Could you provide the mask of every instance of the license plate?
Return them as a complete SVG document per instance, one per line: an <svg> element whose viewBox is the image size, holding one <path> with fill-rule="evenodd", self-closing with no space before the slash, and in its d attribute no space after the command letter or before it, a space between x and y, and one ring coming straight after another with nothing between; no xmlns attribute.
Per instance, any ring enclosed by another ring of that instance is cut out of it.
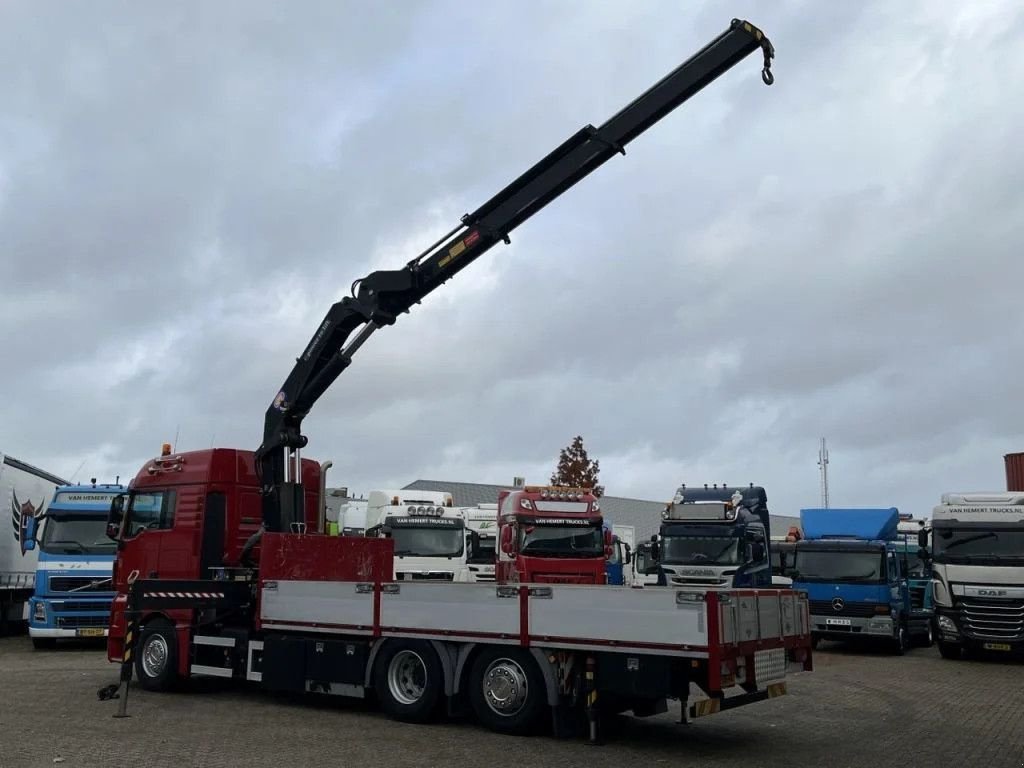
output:
<svg viewBox="0 0 1024 768"><path fill-rule="evenodd" d="M851 620L847 618L826 618L826 625L850 627L851 625Z"/></svg>
<svg viewBox="0 0 1024 768"><path fill-rule="evenodd" d="M996 643L984 643L983 648L987 650L1004 651L1010 651L1012 647L1008 644Z"/></svg>
<svg viewBox="0 0 1024 768"><path fill-rule="evenodd" d="M105 635L105 628L79 628L76 633L78 637L101 637Z"/></svg>

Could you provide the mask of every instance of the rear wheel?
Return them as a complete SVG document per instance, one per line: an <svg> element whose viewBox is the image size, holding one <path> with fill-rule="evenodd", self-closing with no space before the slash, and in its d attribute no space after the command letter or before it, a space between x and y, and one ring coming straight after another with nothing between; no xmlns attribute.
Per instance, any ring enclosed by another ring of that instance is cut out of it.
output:
<svg viewBox="0 0 1024 768"><path fill-rule="evenodd" d="M407 722L426 722L432 718L444 693L444 679L442 666L432 646L427 642L410 640L390 640L374 664L374 690L381 703L382 709L392 718Z"/></svg>
<svg viewBox="0 0 1024 768"><path fill-rule="evenodd" d="M142 688L152 691L167 691L178 681L177 664L178 651L176 633L173 625L167 619L156 619L147 623L141 631L135 653L136 673Z"/></svg>
<svg viewBox="0 0 1024 768"><path fill-rule="evenodd" d="M535 660L529 653L517 648L489 648L483 650L476 658L470 671L469 690L470 703L479 721L490 729L501 733L523 735L533 732L539 725L547 707L545 682Z"/></svg>
<svg viewBox="0 0 1024 768"><path fill-rule="evenodd" d="M39 650L51 650L56 648L57 642L56 638L38 637L33 637L31 638L34 649Z"/></svg>

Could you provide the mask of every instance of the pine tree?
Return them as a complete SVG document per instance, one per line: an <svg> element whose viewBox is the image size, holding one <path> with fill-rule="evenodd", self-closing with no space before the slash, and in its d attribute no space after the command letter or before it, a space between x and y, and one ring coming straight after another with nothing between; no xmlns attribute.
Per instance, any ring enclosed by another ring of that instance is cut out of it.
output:
<svg viewBox="0 0 1024 768"><path fill-rule="evenodd" d="M599 497L603 495L604 487L598 484L599 468L599 460L590 461L581 436L576 436L570 445L561 450L556 471L551 476L551 484L571 487L592 488L595 495Z"/></svg>

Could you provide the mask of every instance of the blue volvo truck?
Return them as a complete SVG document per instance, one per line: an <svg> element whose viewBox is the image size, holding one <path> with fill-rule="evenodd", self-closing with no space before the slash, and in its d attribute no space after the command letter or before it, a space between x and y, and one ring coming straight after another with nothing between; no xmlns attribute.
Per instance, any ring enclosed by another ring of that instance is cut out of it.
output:
<svg viewBox="0 0 1024 768"><path fill-rule="evenodd" d="M759 486L733 487L724 485L700 488L680 487L664 512L659 534L651 539L653 558L657 563L658 584L671 586L690 585L728 587L768 587L772 585L773 577L770 559L770 517L764 488Z"/></svg>
<svg viewBox="0 0 1024 768"><path fill-rule="evenodd" d="M106 520L113 497L126 491L123 486L115 484L96 485L94 479L90 485L63 485L56 488L44 516L31 525L26 544L28 549L38 548L38 561L34 592L29 602L29 633L35 649L54 648L59 638L106 637L110 607L114 594L112 570L116 552L115 543L106 536Z"/></svg>
<svg viewBox="0 0 1024 768"><path fill-rule="evenodd" d="M927 626L911 626L910 599L903 545L898 536L899 513L896 508L815 508L801 510L800 515L804 538L796 544L792 576L793 588L808 592L813 647L821 640L867 640L886 643L897 655L903 655L909 648L912 633L927 634Z"/></svg>

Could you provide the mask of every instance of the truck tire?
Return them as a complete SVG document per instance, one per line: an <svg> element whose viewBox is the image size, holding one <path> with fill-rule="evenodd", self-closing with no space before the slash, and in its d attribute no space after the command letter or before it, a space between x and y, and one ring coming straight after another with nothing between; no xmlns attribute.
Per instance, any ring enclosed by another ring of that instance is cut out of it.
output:
<svg viewBox="0 0 1024 768"><path fill-rule="evenodd" d="M31 637L32 643L34 649L39 650L52 650L56 648L57 642L56 638L36 637Z"/></svg>
<svg viewBox="0 0 1024 768"><path fill-rule="evenodd" d="M395 639L388 641L374 664L374 690L385 713L392 718L403 722L422 723L432 719L444 694L444 674L442 666L432 646L424 641Z"/></svg>
<svg viewBox="0 0 1024 768"><path fill-rule="evenodd" d="M146 623L140 633L135 653L136 674L141 686L147 691L166 691L171 689L178 680L177 666L178 660L177 634L172 623L165 619L157 618Z"/></svg>
<svg viewBox="0 0 1024 768"><path fill-rule="evenodd" d="M901 623L898 627L895 638L892 640L893 646L893 653L898 656L902 656L906 654L908 647L908 633L905 625Z"/></svg>
<svg viewBox="0 0 1024 768"><path fill-rule="evenodd" d="M471 667L468 687L470 703L477 718L483 725L496 732L514 735L526 735L536 731L548 709L545 681L532 656L521 648L485 648L476 658Z"/></svg>
<svg viewBox="0 0 1024 768"><path fill-rule="evenodd" d="M811 646L812 650L817 650L820 642L821 637L812 633L811 636Z"/></svg>
<svg viewBox="0 0 1024 768"><path fill-rule="evenodd" d="M920 646L928 648L934 646L934 633L931 622L929 620L925 632L920 635L918 643Z"/></svg>
<svg viewBox="0 0 1024 768"><path fill-rule="evenodd" d="M958 644L939 641L938 643L938 647L941 657L944 659L960 660L962 657L962 647Z"/></svg>

